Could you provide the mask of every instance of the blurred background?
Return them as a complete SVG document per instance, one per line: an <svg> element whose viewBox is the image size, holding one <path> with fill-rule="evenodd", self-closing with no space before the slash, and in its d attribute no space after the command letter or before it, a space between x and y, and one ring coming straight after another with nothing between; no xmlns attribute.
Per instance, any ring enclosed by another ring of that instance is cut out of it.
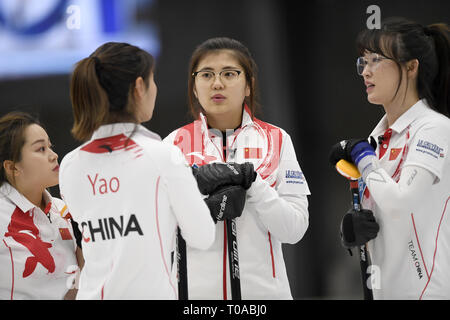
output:
<svg viewBox="0 0 450 320"><path fill-rule="evenodd" d="M209 37L226 36L240 40L250 49L259 68L260 100L263 108L259 118L284 129L291 135L299 161L313 194L309 197L310 227L303 239L295 245L283 246L292 292L294 299L362 299L362 291L358 258L355 252L352 258L340 245L339 228L340 219L350 206L350 197L347 181L338 175L328 163L328 152L331 145L345 138L367 136L384 113L381 107L367 103L363 82L356 72L356 58L355 39L358 32L367 27L366 22L374 12L366 13L369 5L378 5L382 19L392 16L403 16L424 24L439 22L450 23L450 0L398 0L394 1L336 0L299 1L257 0L0 0L0 116L11 110L29 111L37 115L45 125L60 158L79 145L70 135L73 120L69 94L70 73L75 63L88 55L101 44L108 41L122 41L137 45L153 54L157 60L155 80L159 89L153 119L144 125L164 138L171 131L191 121L187 111L187 92L188 62L194 48ZM56 197L60 193L55 187L52 191Z"/></svg>

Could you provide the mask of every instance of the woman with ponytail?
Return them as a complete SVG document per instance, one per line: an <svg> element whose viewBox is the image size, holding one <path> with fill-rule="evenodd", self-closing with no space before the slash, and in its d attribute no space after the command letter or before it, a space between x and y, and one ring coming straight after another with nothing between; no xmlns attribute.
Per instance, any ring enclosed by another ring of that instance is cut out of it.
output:
<svg viewBox="0 0 450 320"><path fill-rule="evenodd" d="M176 147L163 144L159 136L139 124L152 118L157 91L154 79L154 59L150 54L134 46L124 43L106 43L76 65L71 81L71 97L74 119L72 134L84 144L65 156L61 164L60 175L60 190L73 216L79 223L82 234L85 265L81 273L77 299L177 299L176 266L171 266L171 254L174 250L177 225L189 245L202 249L209 247L214 239L214 223L198 189L197 184L181 153Z"/></svg>
<svg viewBox="0 0 450 320"><path fill-rule="evenodd" d="M449 28L444 24L421 25L402 18L391 18L383 23L380 29L362 31L358 36L357 45L360 56L357 60L357 71L363 78L369 103L383 106L385 114L370 135L369 141L362 139L345 140L333 146L330 160L334 163L343 158L356 164L361 174L364 183L360 183L364 213L349 212L343 219L341 227L343 244L347 247L361 246L368 240L368 249L372 262L372 286L374 299L450 299L450 117L449 89L450 83L450 51ZM372 232L378 224L380 229L377 236Z"/></svg>

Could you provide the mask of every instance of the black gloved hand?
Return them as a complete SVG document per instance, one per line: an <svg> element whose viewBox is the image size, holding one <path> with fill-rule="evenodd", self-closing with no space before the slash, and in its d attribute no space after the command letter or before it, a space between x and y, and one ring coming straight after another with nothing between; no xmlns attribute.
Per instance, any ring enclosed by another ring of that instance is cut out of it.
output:
<svg viewBox="0 0 450 320"><path fill-rule="evenodd" d="M330 151L329 156L329 161L333 167L337 162L343 159L349 162L353 163L352 154L351 154L353 149L358 143L362 142L366 142L370 144L375 151L377 144L374 138L370 137L369 139L353 139L343 140L333 145Z"/></svg>
<svg viewBox="0 0 450 320"><path fill-rule="evenodd" d="M358 247L363 245L370 240L375 238L379 230L379 226L374 217L372 211L364 209L360 211L355 211L354 209L350 209L344 216L341 222L341 241L342 245L346 248Z"/></svg>
<svg viewBox="0 0 450 320"><path fill-rule="evenodd" d="M214 222L221 221L225 219L233 219L237 217L241 216L242 212L244 208L246 197L246 190L241 186L231 185L221 187L216 191L209 195L209 197L205 199L205 201L209 209Z"/></svg>
<svg viewBox="0 0 450 320"><path fill-rule="evenodd" d="M256 179L256 174L252 163L247 162L242 164L232 163L213 163L204 165L198 168L193 168L193 173L198 185L200 192L205 195L210 194L221 186L230 185L237 185L242 186L246 191Z"/></svg>

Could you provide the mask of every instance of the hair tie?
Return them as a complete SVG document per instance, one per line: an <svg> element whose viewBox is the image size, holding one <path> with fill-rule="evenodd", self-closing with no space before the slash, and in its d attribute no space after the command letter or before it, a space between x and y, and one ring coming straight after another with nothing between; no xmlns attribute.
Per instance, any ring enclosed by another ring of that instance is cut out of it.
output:
<svg viewBox="0 0 450 320"><path fill-rule="evenodd" d="M96 56L92 56L94 57L90 57L94 60L95 68L96 71L98 76L99 76L98 72L101 71L102 67L100 59Z"/></svg>
<svg viewBox="0 0 450 320"><path fill-rule="evenodd" d="M94 61L94 67L97 78L101 87L106 90L106 88L103 83L101 75L102 74L101 69L102 69L101 62L99 58L95 56L91 56L90 58Z"/></svg>

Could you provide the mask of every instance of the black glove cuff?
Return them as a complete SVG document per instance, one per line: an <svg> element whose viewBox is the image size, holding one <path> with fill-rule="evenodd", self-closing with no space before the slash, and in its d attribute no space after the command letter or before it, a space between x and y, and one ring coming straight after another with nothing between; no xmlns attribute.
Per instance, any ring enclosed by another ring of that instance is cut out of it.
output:
<svg viewBox="0 0 450 320"><path fill-rule="evenodd" d="M252 163L247 162L242 165L243 167L244 176L245 178L242 186L245 190L249 189L252 184L256 179L257 174Z"/></svg>

